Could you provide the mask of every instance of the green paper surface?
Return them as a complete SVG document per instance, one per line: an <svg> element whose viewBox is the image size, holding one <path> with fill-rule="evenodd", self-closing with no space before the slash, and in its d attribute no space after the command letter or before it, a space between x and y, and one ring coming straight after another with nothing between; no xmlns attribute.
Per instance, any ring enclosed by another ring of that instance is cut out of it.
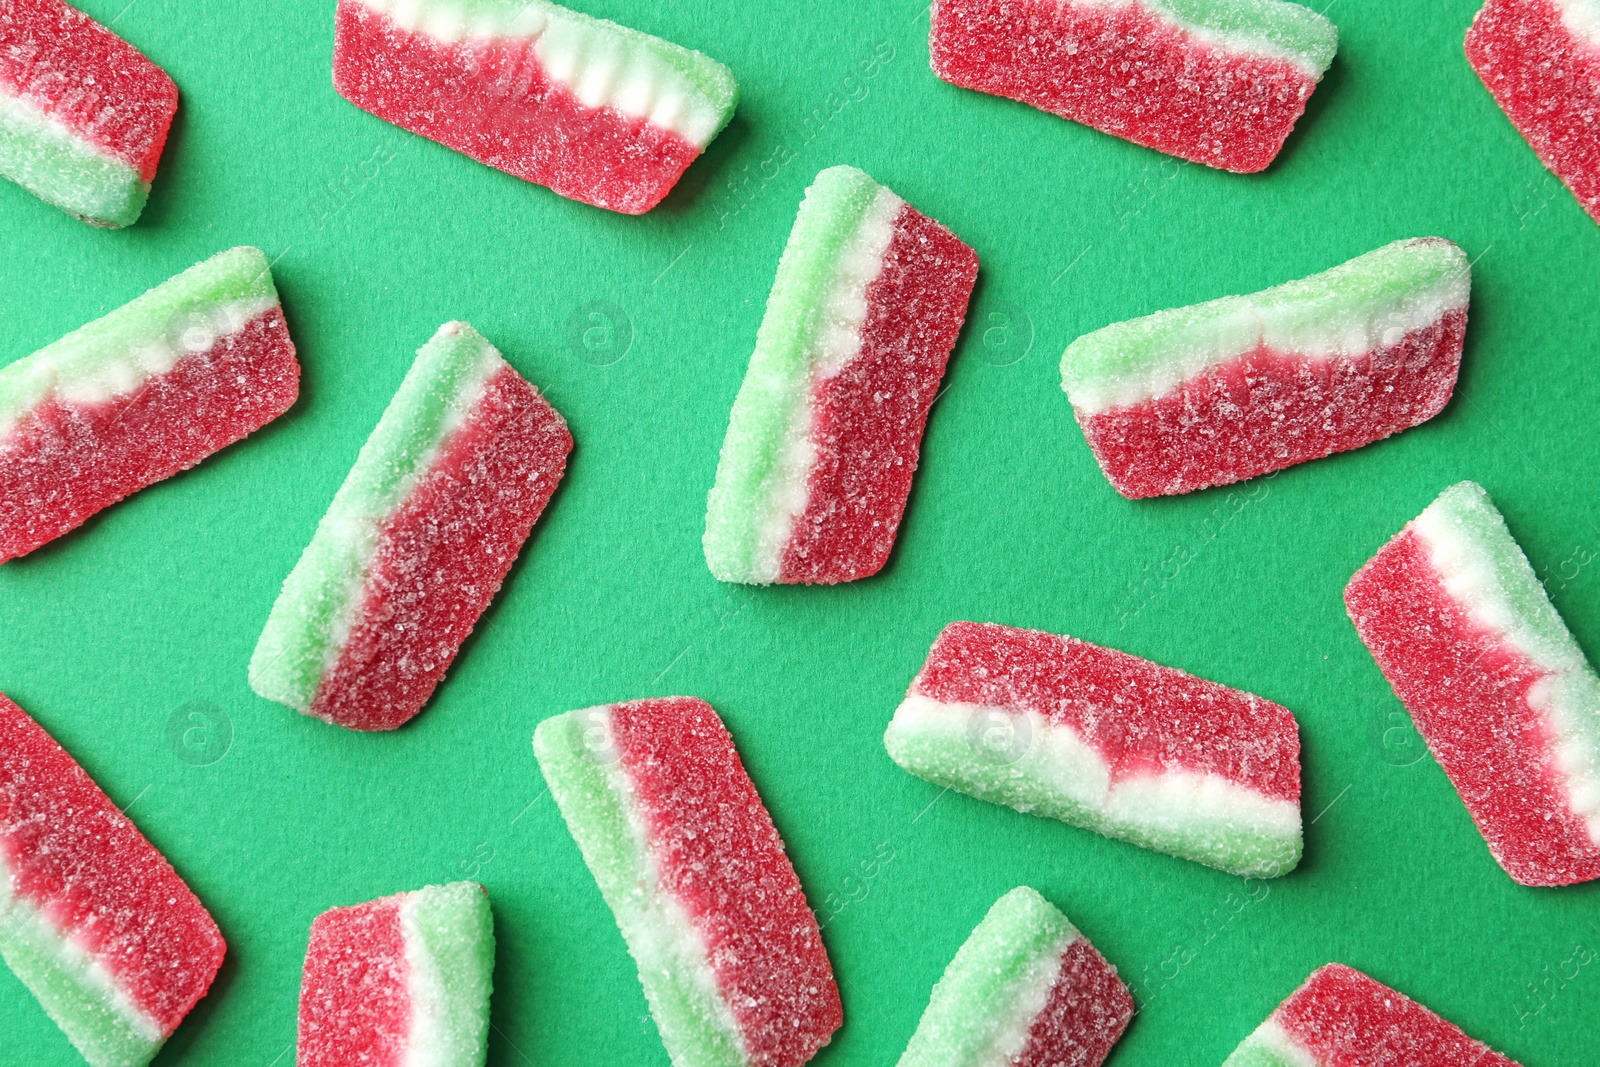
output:
<svg viewBox="0 0 1600 1067"><path fill-rule="evenodd" d="M1519 137L1468 67L1460 45L1477 0L1333 0L1340 52L1275 166L1241 177L1178 162L1015 103L943 85L927 70L927 12L913 0L759 10L733 1L592 0L584 9L703 51L733 69L743 90L737 116L659 209L635 219L569 202L379 121L331 88L332 0L80 0L175 77L184 100L144 215L127 231L99 232L0 182L0 363L29 354L219 250L250 243L266 251L305 370L301 402L271 426L0 572L0 686L63 743L175 865L218 920L230 949L216 984L154 1062L289 1067L308 925L320 911L427 884L470 878L489 887L497 944L488 1057L494 1067L667 1064L624 943L539 775L529 739L542 718L610 701L683 692L708 699L727 722L818 912L842 988L847 1022L815 1062L826 1067L893 1063L946 964L997 896L1026 883L1064 910L1125 977L1141 1007L1111 1066L1219 1065L1288 993L1330 959L1364 969L1530 1067L1590 1067L1600 1056L1600 886L1523 889L1501 872L1346 618L1339 594L1352 573L1447 486L1470 477L1488 489L1581 646L1600 656L1600 541L1594 412L1600 403L1600 231ZM880 576L841 588L744 588L712 580L699 545L719 449L802 191L822 168L858 165L977 249L983 266L968 326L952 360L895 554ZM422 344L450 319L470 320L566 416L577 442L567 476L502 591L424 714L394 734L361 736L254 697L246 666L280 586ZM1070 633L1260 694L1296 712L1304 746L1305 860L1285 879L1255 883L930 786L889 761L882 732L938 631L959 618ZM1461 387L1439 418L1390 440L1243 484L1172 499L1126 502L1101 477L1059 387L1058 360L1070 340L1112 322L1303 277L1405 236L1449 236L1477 262ZM83 1062L18 981L0 969L0 1062L53 1067Z"/></svg>

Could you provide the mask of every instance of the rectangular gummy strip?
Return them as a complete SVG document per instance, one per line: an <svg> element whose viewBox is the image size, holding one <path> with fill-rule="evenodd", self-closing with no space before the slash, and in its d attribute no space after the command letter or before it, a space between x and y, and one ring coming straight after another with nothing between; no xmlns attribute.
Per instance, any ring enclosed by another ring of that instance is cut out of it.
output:
<svg viewBox="0 0 1600 1067"><path fill-rule="evenodd" d="M722 723L708 704L693 698L672 697L598 707L550 718L537 727L533 747L555 800L622 931L668 1053L676 1067L798 1067L829 1041L843 1019L839 995L817 924L779 836Z"/></svg>
<svg viewBox="0 0 1600 1067"><path fill-rule="evenodd" d="M1513 1061L1468 1036L1457 1027L1416 1002L1356 970L1334 962L1315 971L1225 1062L1224 1067L1493 1067L1518 1067Z"/></svg>
<svg viewBox="0 0 1600 1067"><path fill-rule="evenodd" d="M446 323L421 350L283 587L252 657L249 680L257 694L332 723L363 730L396 729L422 709L501 584L564 474L573 442L564 420L470 324Z"/></svg>
<svg viewBox="0 0 1600 1067"><path fill-rule="evenodd" d="M213 919L174 869L50 735L15 704L0 693L0 954L92 1067L143 1067L211 985L226 946Z"/></svg>
<svg viewBox="0 0 1600 1067"><path fill-rule="evenodd" d="M959 950L934 988L931 999L897 1067L1099 1067L1124 1032L1134 1012L1134 1001L1116 971L1058 909L1025 885L1009 892L996 902Z"/></svg>
<svg viewBox="0 0 1600 1067"><path fill-rule="evenodd" d="M1274 160L1336 52L1338 35L1333 23L1307 8L1280 0L1055 0L1049 3L1017 3L1010 0L935 0L930 29L930 52L934 73L951 84L1014 99L1169 155L1240 173L1261 171Z"/></svg>
<svg viewBox="0 0 1600 1067"><path fill-rule="evenodd" d="M737 102L738 88L730 70L705 55L616 24L571 11L544 0L338 0L333 84L346 99L383 119L571 199L631 215L654 208L729 120Z"/></svg>
<svg viewBox="0 0 1600 1067"><path fill-rule="evenodd" d="M1588 214L1600 223L1600 3L1595 0L1489 0L1476 16L1465 41L1467 59L1512 123L1534 149L1541 161L1566 184Z"/></svg>
<svg viewBox="0 0 1600 1067"><path fill-rule="evenodd" d="M1495 859L1518 882L1529 885L1564 885L1600 878L1600 683L1486 492L1473 482L1453 485L1357 572L1345 590L1345 604L1358 632L1461 797Z"/></svg>
<svg viewBox="0 0 1600 1067"><path fill-rule="evenodd" d="M1182 493L1229 483L1371 443L1426 421L1442 410L1452 394L1460 364L1471 284L1470 265L1460 247L1439 237L1398 241L1320 274L1246 296L1228 297L1108 326L1075 340L1062 355L1062 384L1097 461L1117 491L1130 498Z"/></svg>
<svg viewBox="0 0 1600 1067"><path fill-rule="evenodd" d="M486 1052L495 943L488 897L483 885L459 882L397 894L364 904L330 909L313 922L302 979L297 1044L297 1067L347 1067L356 1063L379 1067L482 1067Z"/></svg>
<svg viewBox="0 0 1600 1067"><path fill-rule="evenodd" d="M884 735L889 754L904 770L942 786L1244 876L1277 877L1295 868L1302 854L1298 728L1291 712L1269 701L1137 657L1063 636L990 624L954 622L942 632Z"/></svg>
<svg viewBox="0 0 1600 1067"><path fill-rule="evenodd" d="M299 368L266 258L257 248L239 247L214 256L34 354L0 368L0 562L26 554L84 523L91 515L141 489L188 468L271 421L290 408L298 396Z"/></svg>
<svg viewBox="0 0 1600 1067"><path fill-rule="evenodd" d="M836 583L873 575L884 565L893 546L917 465L924 426L966 314L978 267L976 254L951 233L855 168L841 166L822 171L808 190L782 257L748 370L735 402L708 505L704 548L710 570L720 580L750 583Z"/></svg>
<svg viewBox="0 0 1600 1067"><path fill-rule="evenodd" d="M97 226L120 227L132 224L142 212L178 102L178 90L165 72L108 29L61 0L9 0L0 11L0 173L62 210Z"/></svg>

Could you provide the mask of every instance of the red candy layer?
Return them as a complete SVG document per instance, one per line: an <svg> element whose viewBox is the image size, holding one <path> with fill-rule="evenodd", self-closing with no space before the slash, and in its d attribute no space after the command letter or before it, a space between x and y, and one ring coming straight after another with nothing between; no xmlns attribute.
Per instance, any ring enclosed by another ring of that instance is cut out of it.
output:
<svg viewBox="0 0 1600 1067"><path fill-rule="evenodd" d="M322 679L310 709L314 715L356 730L396 729L421 711L484 610L488 607L560 481L573 443L563 419L528 382L507 366L489 379L477 408L446 442L428 472L382 528L366 579L357 620L337 660Z"/></svg>
<svg viewBox="0 0 1600 1067"><path fill-rule="evenodd" d="M990 624L954 622L940 634L910 692L937 701L1038 712L1054 725L1070 727L1110 764L1112 781L1179 770L1218 775L1270 798L1298 802L1300 794L1298 727L1290 711L1271 702L1122 652L1057 635Z"/></svg>
<svg viewBox="0 0 1600 1067"><path fill-rule="evenodd" d="M930 41L932 67L939 78L959 86L1011 98L1171 155L1243 174L1262 170L1272 162L1302 112L1318 80L1285 60L1236 54L1201 41L1137 4L1074 3L1069 0L937 0L933 7Z"/></svg>
<svg viewBox="0 0 1600 1067"><path fill-rule="evenodd" d="M165 72L109 30L61 0L8 0L0 6L0 90L22 97L67 126L91 144L134 168L146 183L153 179L178 102L178 89Z"/></svg>
<svg viewBox="0 0 1600 1067"><path fill-rule="evenodd" d="M882 568L892 549L914 477L927 417L962 326L979 265L976 253L942 226L906 205L900 209L881 271L866 291L867 315L861 328L862 350L835 375L815 385L811 401L811 435L817 457L808 478L807 508L796 520L780 565L779 582L832 584L869 576Z"/></svg>
<svg viewBox="0 0 1600 1067"><path fill-rule="evenodd" d="M1045 1007L1035 1019L1022 1050L1012 1062L1012 1067L1100 1067L1127 1027L1135 1010L1131 995L1113 968L1086 938L1081 937L1068 948Z"/></svg>
<svg viewBox="0 0 1600 1067"><path fill-rule="evenodd" d="M545 73L529 40L521 38L471 38L451 45L404 29L356 0L338 0L333 74L336 90L352 103L390 122L520 178L546 186L562 196L628 214L640 214L657 205L702 150L673 132L612 108L589 108Z"/></svg>
<svg viewBox="0 0 1600 1067"><path fill-rule="evenodd" d="M1449 312L1436 324L1412 332L1399 342L1356 357L1310 358L1276 352L1264 346L1188 380L1166 396L1093 415L1079 415L1079 422L1100 466L1117 491L1130 498L1181 493L1234 482L1371 443L1429 420L1449 402L1458 375L1466 322L1466 310Z"/></svg>
<svg viewBox="0 0 1600 1067"><path fill-rule="evenodd" d="M1585 210L1600 223L1600 48L1572 33L1563 25L1560 11L1551 0L1489 0L1477 16L1466 38L1467 58L1507 116L1535 150L1541 161L1569 187Z"/></svg>
<svg viewBox="0 0 1600 1067"><path fill-rule="evenodd" d="M0 855L13 892L40 910L61 935L88 950L106 967L119 989L158 1026L164 1036L171 1033L210 986L227 948L214 920L172 867L65 751L18 706L0 694Z"/></svg>
<svg viewBox="0 0 1600 1067"><path fill-rule="evenodd" d="M1600 850L1570 803L1556 760L1553 738L1543 718L1528 703L1529 690L1548 674L1491 630L1477 624L1447 592L1421 538L1408 527L1356 573L1344 592L1346 606L1359 634L1460 795L1495 858L1516 881L1529 885L1567 885L1600 877Z"/></svg>
<svg viewBox="0 0 1600 1067"><path fill-rule="evenodd" d="M1327 1067L1507 1067L1517 1067L1515 1062L1470 1038L1457 1027L1421 1005L1356 970L1339 964L1329 964L1319 970L1274 1013L1273 1018L1296 1041Z"/></svg>
<svg viewBox="0 0 1600 1067"><path fill-rule="evenodd" d="M77 527L95 513L152 484L188 468L266 424L291 407L298 394L299 368L281 309L274 307L202 352L185 355L169 371L149 377L136 391L101 403L65 403L51 399L27 414L0 442L0 563L25 554Z"/></svg>
<svg viewBox="0 0 1600 1067"><path fill-rule="evenodd" d="M718 716L708 704L693 698L661 698L616 705L611 710L611 733L647 828L649 847L667 891L682 903L704 941L716 981L743 1034L753 1067L795 1067L809 1060L842 1023L842 1006L820 931L780 837Z"/></svg>
<svg viewBox="0 0 1600 1067"><path fill-rule="evenodd" d="M398 900L388 899L326 911L313 922L303 974L299 1008L296 1067L403 1067L408 1045L411 1007L407 983L409 974Z"/></svg>

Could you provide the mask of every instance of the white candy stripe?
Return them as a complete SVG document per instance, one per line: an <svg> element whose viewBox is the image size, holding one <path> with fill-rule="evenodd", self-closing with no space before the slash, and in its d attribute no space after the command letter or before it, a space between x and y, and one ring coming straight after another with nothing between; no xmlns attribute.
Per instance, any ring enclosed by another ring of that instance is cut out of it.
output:
<svg viewBox="0 0 1600 1067"><path fill-rule="evenodd" d="M991 1044L965 1067L1009 1067L1026 1046L1029 1034L1036 1019L1046 1006L1059 974L1065 952L1083 935L1073 929L1051 950L1030 963L1026 973L1017 984L1014 998L1003 1015L992 1021L995 1027Z"/></svg>
<svg viewBox="0 0 1600 1067"><path fill-rule="evenodd" d="M1240 1048L1240 1052L1259 1049L1270 1053L1289 1067L1324 1067L1317 1058L1288 1034L1276 1020L1269 1017L1246 1041Z"/></svg>
<svg viewBox="0 0 1600 1067"><path fill-rule="evenodd" d="M1112 782L1110 767L1101 754L1070 727L1052 723L1036 711L939 701L913 693L898 707L891 729L910 734L936 735L973 746L975 752L987 746L1000 762L1010 761L1010 777L1035 780L1058 805L1081 811L1083 820L1105 831L1187 837L1218 828L1246 827L1262 836L1289 837L1301 832L1298 804L1270 797L1222 776L1184 771L1125 778ZM997 746L991 743L989 730L1002 723L1010 730Z"/></svg>
<svg viewBox="0 0 1600 1067"><path fill-rule="evenodd" d="M1600 0L1554 0L1565 27L1576 36L1600 49Z"/></svg>
<svg viewBox="0 0 1600 1067"><path fill-rule="evenodd" d="M74 936L67 936L34 904L15 892L12 885L14 877L0 851L0 944L16 944L32 950L44 958L47 966L59 971L81 995L87 995L112 1017L114 1023L140 1041L159 1043L165 1038L161 1027L134 1004L100 960ZM41 998L41 1003L76 1044L96 1044L97 1035L77 1032L67 1020L57 1015L53 1004Z"/></svg>
<svg viewBox="0 0 1600 1067"><path fill-rule="evenodd" d="M438 962L428 949L426 938L417 926L416 912L421 893L410 893L401 900L399 911L407 971L406 981L410 1016L409 1032L402 1067L451 1067L445 1058L451 1048L442 1041L441 1020L447 1011L448 999Z"/></svg>
<svg viewBox="0 0 1600 1067"><path fill-rule="evenodd" d="M559 7L544 0L498 5L469 5L449 0L359 0L364 6L382 13L404 30L423 33L446 45L490 38L527 38L547 76L573 93L586 108L610 107L668 130L703 149L721 128L726 114L725 101L711 100L682 70L660 57L659 48L673 46L620 26Z"/></svg>
<svg viewBox="0 0 1600 1067"><path fill-rule="evenodd" d="M389 506L379 514L351 509L330 510L319 525L319 535L324 524L341 540L347 540L355 546L362 566L349 576L350 584L343 590L340 611L330 624L330 639L325 650L321 677L325 677L342 654L352 632L362 616L365 603L362 593L384 523L426 477L453 434L477 408L492 377L507 365L493 345L484 343L474 375L452 399L439 433L429 450L398 484L392 498L385 501ZM436 333L435 339L449 331L460 332L462 323L447 323Z"/></svg>
<svg viewBox="0 0 1600 1067"><path fill-rule="evenodd" d="M1477 522L1490 520L1475 514L1472 527L1460 520L1466 508L1491 507L1480 489L1457 486L1423 512L1410 526L1422 541L1446 592L1477 625L1489 630L1548 675L1528 690L1528 705L1545 718L1551 730L1556 764L1566 783L1570 805L1585 822L1593 841L1600 845L1600 751L1595 742L1595 724L1600 721L1600 682L1542 589L1533 604L1516 604L1506 587L1491 548L1473 535ZM1521 561L1529 584L1537 581L1524 557Z"/></svg>
<svg viewBox="0 0 1600 1067"><path fill-rule="evenodd" d="M809 392L798 397L770 495L764 502L764 513L759 519L758 582L776 582L795 521L804 513L809 499L809 477L816 459L810 398L821 385L861 354L861 329L868 315L867 292L882 270L904 200L882 186L843 248L819 308L807 354L812 369Z"/></svg>
<svg viewBox="0 0 1600 1067"><path fill-rule="evenodd" d="M744 1034L722 993L710 964L709 948L681 902L663 884L633 786L622 766L611 733L612 706L601 706L586 713L593 717L586 722L590 747L609 788L621 801L633 847L642 858L643 878L628 903L633 906L613 910L640 967L671 975L694 988L699 1002L716 1016L713 1024L725 1034L732 1035L749 1063L749 1053L744 1044Z"/></svg>

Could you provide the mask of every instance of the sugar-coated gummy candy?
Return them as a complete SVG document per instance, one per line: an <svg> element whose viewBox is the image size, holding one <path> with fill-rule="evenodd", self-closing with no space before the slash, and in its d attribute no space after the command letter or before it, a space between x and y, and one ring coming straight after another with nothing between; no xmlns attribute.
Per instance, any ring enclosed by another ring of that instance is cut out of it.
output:
<svg viewBox="0 0 1600 1067"><path fill-rule="evenodd" d="M1462 482L1448 489L1357 572L1345 590L1344 601L1355 627L1461 797L1495 859L1519 883L1540 886L1565 885L1600 878L1600 682L1549 599L1545 589L1486 492L1474 482Z"/></svg>
<svg viewBox="0 0 1600 1067"><path fill-rule="evenodd" d="M1566 184L1588 214L1600 223L1600 0L1489 0L1477 15L1466 38L1466 53L1470 63L1512 123L1534 149L1541 161Z"/></svg>
<svg viewBox="0 0 1600 1067"><path fill-rule="evenodd" d="M59 744L16 704L0 694L0 955L92 1067L141 1067L149 1062L211 985L225 953L225 942L209 913L168 862Z"/></svg>
<svg viewBox="0 0 1600 1067"><path fill-rule="evenodd" d="M540 723L534 735L534 751L556 803L614 915L636 964L647 1000L674 1067L799 1067L828 1042L843 1020L840 997L816 921L781 839L719 716L702 700L672 696L568 712Z"/></svg>
<svg viewBox="0 0 1600 1067"><path fill-rule="evenodd" d="M1224 1067L1518 1067L1513 1061L1469 1037L1456 1026L1402 994L1349 967L1334 962L1315 971L1225 1062Z"/></svg>
<svg viewBox="0 0 1600 1067"><path fill-rule="evenodd" d="M329 909L313 921L302 978L297 1041L297 1067L483 1067L486 1055L495 943L487 890L475 882L456 882L397 894L366 903Z"/></svg>
<svg viewBox="0 0 1600 1067"><path fill-rule="evenodd" d="M467 322L447 322L421 350L284 585L250 661L250 685L260 695L326 721L358 730L394 730L421 711L500 586L563 476L573 440L561 415Z"/></svg>
<svg viewBox="0 0 1600 1067"><path fill-rule="evenodd" d="M886 731L889 756L905 770L938 785L1244 876L1277 877L1295 868L1302 854L1298 726L1291 712L1269 701L1128 654L1064 636L991 624L954 622L942 632Z"/></svg>
<svg viewBox="0 0 1600 1067"><path fill-rule="evenodd" d="M1118 492L1130 498L1183 493L1230 483L1371 443L1426 421L1442 410L1452 395L1460 365L1471 285L1470 265L1460 247L1439 237L1399 241L1320 274L1247 296L1228 297L1108 326L1073 341L1061 359L1063 387L1101 468Z"/></svg>
<svg viewBox="0 0 1600 1067"><path fill-rule="evenodd" d="M143 210L178 103L178 89L166 73L112 31L60 0L8 0L0 6L0 173L47 202L93 225L116 228L132 224Z"/></svg>
<svg viewBox="0 0 1600 1067"><path fill-rule="evenodd" d="M917 466L925 423L966 314L978 267L977 254L947 230L853 167L824 169L807 191L782 257L745 378L735 401L708 505L704 550L711 571L720 580L748 583L837 583L865 577L880 570L892 549Z"/></svg>
<svg viewBox="0 0 1600 1067"><path fill-rule="evenodd" d="M963 944L938 983L898 1067L1100 1067L1134 1015L1134 1001L1116 971L1062 913L1033 889L1023 886L1002 895Z"/></svg>
<svg viewBox="0 0 1600 1067"><path fill-rule="evenodd" d="M500 170L547 187L562 196L623 213L640 214L654 207L731 118L739 90L728 68L702 54L646 34L540 0L338 0L333 73L335 89L358 107Z"/></svg>
<svg viewBox="0 0 1600 1067"><path fill-rule="evenodd" d="M91 515L137 491L188 468L278 417L298 396L299 366L265 256L257 248L241 247L218 254L30 356L0 368L0 562L26 554L84 523Z"/></svg>
<svg viewBox="0 0 1600 1067"><path fill-rule="evenodd" d="M934 72L950 84L1014 99L1169 155L1239 173L1258 172L1272 163L1334 56L1339 38L1335 25L1314 11L1284 0L1050 0L934 0L929 48Z"/></svg>

